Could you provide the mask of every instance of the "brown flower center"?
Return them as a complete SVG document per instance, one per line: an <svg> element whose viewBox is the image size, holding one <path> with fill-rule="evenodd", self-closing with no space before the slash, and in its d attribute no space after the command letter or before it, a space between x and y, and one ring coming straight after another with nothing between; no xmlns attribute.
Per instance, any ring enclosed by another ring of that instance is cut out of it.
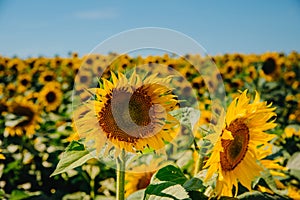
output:
<svg viewBox="0 0 300 200"><path fill-rule="evenodd" d="M272 58L268 58L263 64L262 69L266 75L270 75L271 74L275 71L276 67L276 61Z"/></svg>
<svg viewBox="0 0 300 200"><path fill-rule="evenodd" d="M237 119L230 123L230 125L226 129L231 132L234 139L232 140L226 140L222 139L221 141L224 152L220 152L220 159L222 170L226 171L230 171L234 169L244 158L248 148L249 138L249 130L247 126L243 121L242 119Z"/></svg>
<svg viewBox="0 0 300 200"><path fill-rule="evenodd" d="M52 81L53 80L53 76L51 75L46 75L44 78L45 81L48 82Z"/></svg>
<svg viewBox="0 0 300 200"><path fill-rule="evenodd" d="M233 71L233 67L232 66L228 66L227 71L227 73L231 73Z"/></svg>
<svg viewBox="0 0 300 200"><path fill-rule="evenodd" d="M52 103L56 100L56 96L55 92L51 91L48 93L47 92L46 99L48 103Z"/></svg>
<svg viewBox="0 0 300 200"><path fill-rule="evenodd" d="M134 143L140 138L150 136L154 132L156 124L152 121L156 118L152 108L153 104L150 96L148 96L143 87L136 89L133 93L120 89L114 89L111 94L106 96L108 99L105 105L98 115L99 115L99 124L103 130L106 134L108 138L112 138L116 139L120 141L125 141L130 143Z"/></svg>
<svg viewBox="0 0 300 200"><path fill-rule="evenodd" d="M23 79L22 78L21 83L23 86L27 86L29 82L27 79Z"/></svg>
<svg viewBox="0 0 300 200"><path fill-rule="evenodd" d="M18 116L26 117L27 118L19 122L16 126L17 127L22 127L27 125L31 123L34 117L34 111L32 111L30 107L23 106L19 105L18 105L14 107L12 113L13 113Z"/></svg>

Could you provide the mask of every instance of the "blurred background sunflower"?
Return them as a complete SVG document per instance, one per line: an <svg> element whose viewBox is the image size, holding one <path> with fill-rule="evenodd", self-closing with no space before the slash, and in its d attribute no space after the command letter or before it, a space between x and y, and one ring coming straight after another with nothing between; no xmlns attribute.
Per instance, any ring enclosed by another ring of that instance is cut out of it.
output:
<svg viewBox="0 0 300 200"><path fill-rule="evenodd" d="M39 103L44 107L47 112L54 111L61 105L62 101L63 94L61 90L61 85L57 82L50 82L46 84L39 93L38 98Z"/></svg>
<svg viewBox="0 0 300 200"><path fill-rule="evenodd" d="M41 112L39 106L37 105L29 99L19 96L7 103L8 109L8 113L6 116L7 120L5 124L6 128L5 126L4 134L13 136L16 135L20 136L23 135L31 136L40 127L39 124L42 120L41 116Z"/></svg>

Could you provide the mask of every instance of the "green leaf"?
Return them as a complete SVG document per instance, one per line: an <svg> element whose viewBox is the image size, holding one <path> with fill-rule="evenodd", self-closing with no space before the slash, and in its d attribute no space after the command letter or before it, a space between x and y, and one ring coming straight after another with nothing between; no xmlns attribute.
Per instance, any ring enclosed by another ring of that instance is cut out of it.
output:
<svg viewBox="0 0 300 200"><path fill-rule="evenodd" d="M78 142L74 141L70 143L70 144L66 149L66 150L63 154L61 159L58 164L55 170L50 176L51 177L56 175L67 171L76 167L80 166L93 157L88 150L85 150L83 145Z"/></svg>
<svg viewBox="0 0 300 200"><path fill-rule="evenodd" d="M77 141L73 141L67 146L65 151L81 151L85 150L85 148L83 144Z"/></svg>
<svg viewBox="0 0 300 200"><path fill-rule="evenodd" d="M197 191L190 191L188 194L191 199L196 200L205 200L210 199L208 197L201 192Z"/></svg>
<svg viewBox="0 0 300 200"><path fill-rule="evenodd" d="M300 169L300 152L295 152L297 153L294 153L288 161L286 166L290 169Z"/></svg>
<svg viewBox="0 0 300 200"><path fill-rule="evenodd" d="M172 165L166 165L168 166L161 168L154 176L153 181L154 183L156 179L160 180L155 182L165 181L169 181L173 182L177 184L183 185L187 180L187 179L180 169Z"/></svg>
<svg viewBox="0 0 300 200"><path fill-rule="evenodd" d="M264 193L257 191L253 191L251 192L246 192L238 196L238 199L243 200L250 200L254 199L261 200L285 200L290 199L276 194L271 195L271 194Z"/></svg>
<svg viewBox="0 0 300 200"><path fill-rule="evenodd" d="M144 195L146 189L141 189L143 190L139 190L133 193L127 197L127 200L139 200L143 199Z"/></svg>
<svg viewBox="0 0 300 200"><path fill-rule="evenodd" d="M5 195L5 191L1 188L0 189L0 197L3 197Z"/></svg>
<svg viewBox="0 0 300 200"><path fill-rule="evenodd" d="M191 107L183 107L185 108L180 108L176 110L170 112L170 114L176 118L176 119L180 121L180 124L187 127L191 130L193 130L194 125L196 124L200 116L200 111Z"/></svg>
<svg viewBox="0 0 300 200"><path fill-rule="evenodd" d="M299 180L300 180L300 170L298 169L293 169L289 172L291 173L289 174L295 177Z"/></svg>
<svg viewBox="0 0 300 200"><path fill-rule="evenodd" d="M16 171L20 170L21 166L20 164L20 160L15 160L15 161L8 163L5 167L3 173L5 174L11 171Z"/></svg>
<svg viewBox="0 0 300 200"><path fill-rule="evenodd" d="M290 173L291 175L296 177L299 181L300 179L300 152L295 152L297 153L294 153L288 161L286 166L290 169Z"/></svg>
<svg viewBox="0 0 300 200"><path fill-rule="evenodd" d="M10 197L11 200L19 200L24 199L29 197L31 196L24 191L20 190L13 190Z"/></svg>
<svg viewBox="0 0 300 200"><path fill-rule="evenodd" d="M203 185L203 181L198 178L194 177L193 178L187 181L183 184L183 187L188 191L195 191L200 189L204 187Z"/></svg>
<svg viewBox="0 0 300 200"><path fill-rule="evenodd" d="M190 200L189 196L185 189L180 185L173 182L163 182L156 184L152 184L147 187L144 198L146 200L157 200L161 199L170 200Z"/></svg>

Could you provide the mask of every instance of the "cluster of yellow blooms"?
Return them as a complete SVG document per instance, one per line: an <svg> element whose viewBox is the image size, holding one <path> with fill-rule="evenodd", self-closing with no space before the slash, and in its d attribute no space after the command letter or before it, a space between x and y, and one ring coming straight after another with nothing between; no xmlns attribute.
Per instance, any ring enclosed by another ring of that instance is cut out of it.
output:
<svg viewBox="0 0 300 200"><path fill-rule="evenodd" d="M163 114L156 110L153 119L133 116L133 120L139 125L147 124L153 121L149 129L141 129L140 132L149 138L141 140L128 136L121 129L116 136L111 129L116 123L108 120L112 117L112 111L108 109L112 103L109 98L113 89L117 96L125 98L130 94L135 97L133 106L145 103L145 107L150 108L153 102L165 103L164 108L168 111L172 110L176 105L175 97L164 86L155 86L143 87L141 83L150 85L153 77L141 81L133 75L128 80L120 73L136 66L144 66L146 71L158 64L178 72L191 84L193 91L188 91L189 87L184 88L179 81L177 87L183 87L182 91L195 93L200 106L201 116L198 122L199 126L213 122L208 90L215 86L207 85L204 79L191 63L202 62L206 59L198 55L189 55L179 58L168 55L147 57L110 54L106 55L89 55L81 58L74 52L70 57L66 58L57 57L51 58L42 57L25 59L0 57L0 106L1 120L4 126L3 131L0 138L26 135L28 138L32 138L43 122L44 117L52 113L59 115L64 115L71 118L71 113L62 106L73 102L70 93L78 94L82 100L90 97L90 93L86 91L84 86L93 84L95 75L113 79L110 83L104 83L104 89L95 94L108 99L99 103L97 111L100 125L114 145L132 152L141 149L148 144L154 148L159 148L164 145L162 137L167 141L171 141L174 136L170 133L169 139L163 131L154 136L149 135L150 130L155 128ZM290 124L300 123L300 54L293 52L287 55L273 52L259 55L229 54L214 56L210 58L220 70L212 75L222 80L225 86L226 94L233 101L228 108L227 115L222 118L222 124L218 124L216 132L221 134L209 138L215 145L211 156L204 167L209 167L206 179L210 179L217 170L219 174L215 194L231 196L233 186L237 189L238 181L244 186L250 190L252 180L262 168L271 165L283 170L272 161L263 160L269 150L266 144L275 137L270 134L265 134L264 131L275 127L274 119L275 115L282 130ZM299 130L286 128L282 137L287 138L300 135ZM86 118L79 119L77 127L84 129L91 114L85 111ZM261 95L257 94L251 104L246 94L248 88L250 92L259 90ZM139 189L137 175L131 183L129 190L132 192ZM176 120L169 114L164 117L171 122L162 128L169 131L169 126L173 126ZM134 83L140 87L136 88L139 93L129 90L124 90L124 85ZM105 139L99 137L98 145L103 146ZM78 139L78 135L69 135L69 139ZM255 162L254 157L261 161L262 167ZM93 133L89 133L89 138L93 134L97 135L98 131L95 128ZM270 100L270 102L261 102L260 98ZM0 154L0 159L5 159L5 151L4 155ZM152 172L146 175L147 178L151 178ZM277 109L270 108L272 103ZM245 170L250 166L253 171ZM161 79L155 77L156 82ZM273 99L269 95L276 95ZM127 144L134 143L134 147ZM97 137L91 139L98 141ZM75 82L77 88L73 88ZM245 91L241 94L237 91ZM143 113L143 110L137 112Z"/></svg>

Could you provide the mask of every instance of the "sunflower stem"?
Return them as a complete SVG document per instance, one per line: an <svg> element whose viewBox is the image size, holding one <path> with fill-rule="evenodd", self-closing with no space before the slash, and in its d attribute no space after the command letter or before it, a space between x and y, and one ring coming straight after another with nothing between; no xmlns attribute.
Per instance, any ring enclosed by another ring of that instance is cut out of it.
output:
<svg viewBox="0 0 300 200"><path fill-rule="evenodd" d="M90 193L91 199L95 199L95 180L93 179L91 179L90 184L91 189Z"/></svg>
<svg viewBox="0 0 300 200"><path fill-rule="evenodd" d="M125 198L125 189L124 191L125 185L125 171L126 157L125 152L126 151L122 150L118 158L117 159L117 200L124 200Z"/></svg>
<svg viewBox="0 0 300 200"><path fill-rule="evenodd" d="M200 147L198 146L196 141L194 139L194 144L196 153L198 154L197 159L195 165L194 171L194 175L195 177L198 173L198 172L202 170L203 166L204 157L202 153L202 149L198 148Z"/></svg>

